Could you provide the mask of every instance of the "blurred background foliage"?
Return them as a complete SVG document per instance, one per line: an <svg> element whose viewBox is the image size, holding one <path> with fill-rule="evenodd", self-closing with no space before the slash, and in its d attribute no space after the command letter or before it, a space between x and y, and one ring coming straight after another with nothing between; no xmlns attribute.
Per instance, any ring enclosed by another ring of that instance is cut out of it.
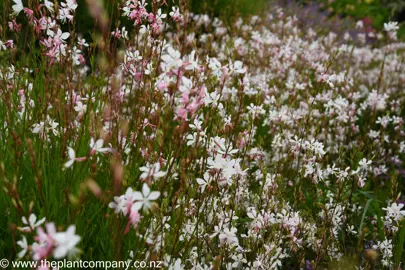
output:
<svg viewBox="0 0 405 270"><path fill-rule="evenodd" d="M190 0L190 7L195 12L204 13L208 13L227 18L237 15L248 16L254 14L261 14L267 10L269 6L276 4L282 6L287 6L293 4L304 6L317 6L320 10L328 13L331 17L336 16L342 18L350 18L355 21L365 19L369 20L374 28L378 30L382 29L384 23L390 21L399 21L401 28L398 35L405 38L405 23L401 23L405 21L405 0Z"/></svg>
<svg viewBox="0 0 405 270"><path fill-rule="evenodd" d="M405 0L187 0L188 8L194 13L207 14L211 16L218 17L225 21L230 21L239 16L246 17L254 15L260 15L267 12L269 8L276 5L281 6L286 6L290 5L305 7L309 6L318 8L320 12L327 13L329 17L348 18L354 21L365 19L369 20L375 29L381 30L384 22L393 21L399 21L401 28L398 35L402 38L405 38L405 20ZM90 36L94 32L95 24L88 11L87 7L86 0L75 0L79 3L76 15L76 29L83 34L85 38ZM104 6L113 22L118 13L117 5L112 4L122 0L99 0L104 2ZM0 0L0 14L3 14L2 18L8 18L8 13L12 4L12 0ZM180 2L179 0L165 0L170 5ZM128 21L127 29L132 28ZM23 0L23 4L27 4L28 0ZM113 30L117 25L110 25ZM61 2L61 0L53 0L56 2ZM1 25L7 25L3 21ZM18 16L25 16L21 14Z"/></svg>
<svg viewBox="0 0 405 270"><path fill-rule="evenodd" d="M405 20L405 0L318 0L323 8L327 10L331 15L347 17L348 16L356 20L364 19L366 18L370 20L374 28L381 29L384 23L390 21L397 21L401 23L401 27L398 35L403 38L405 37L405 28L403 23Z"/></svg>
<svg viewBox="0 0 405 270"><path fill-rule="evenodd" d="M231 21L237 16L248 17L254 15L260 15L266 12L271 6L276 5L284 6L293 4L305 7L310 5L319 7L320 11L326 12L332 17L351 18L355 21L365 19L370 20L373 27L379 30L382 29L384 22L393 21L397 21L401 23L401 29L399 33L400 38L405 38L405 24L400 22L405 21L405 0L188 0L188 6L192 12L218 17L225 21ZM89 16L86 5L79 5L77 27L82 30L92 31L94 27L92 20L89 20ZM105 6L108 10L110 14L115 11L111 5L107 5L113 0L104 0ZM175 0L167 0L166 2L170 4L179 1ZM78 0L78 2L86 2L83 0Z"/></svg>

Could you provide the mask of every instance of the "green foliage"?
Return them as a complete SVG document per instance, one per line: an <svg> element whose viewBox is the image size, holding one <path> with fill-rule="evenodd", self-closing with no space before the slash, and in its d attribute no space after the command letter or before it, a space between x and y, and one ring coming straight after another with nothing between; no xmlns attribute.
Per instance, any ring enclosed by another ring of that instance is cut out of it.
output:
<svg viewBox="0 0 405 270"><path fill-rule="evenodd" d="M220 17L221 19L230 20L240 16L245 17L262 14L268 11L268 7L271 1L267 0L257 0L253 1L249 0L207 0L203 1L193 0L189 0L189 5L191 9L194 13L205 13L216 17Z"/></svg>
<svg viewBox="0 0 405 270"><path fill-rule="evenodd" d="M319 0L324 6L328 11L335 15L342 16L348 16L352 17L357 20L360 20L366 18L370 19L373 27L379 30L383 28L383 24L391 20L394 21L398 20L401 12L405 12L405 2L401 0L332 0L334 1L326 0ZM405 33L405 28L402 26L398 34L400 37L404 37Z"/></svg>

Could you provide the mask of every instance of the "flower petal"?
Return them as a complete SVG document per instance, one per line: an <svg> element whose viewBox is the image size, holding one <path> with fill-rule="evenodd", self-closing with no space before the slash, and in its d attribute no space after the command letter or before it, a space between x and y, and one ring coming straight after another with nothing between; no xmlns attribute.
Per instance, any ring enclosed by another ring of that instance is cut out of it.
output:
<svg viewBox="0 0 405 270"><path fill-rule="evenodd" d="M145 182L142 187L142 194L144 198L147 198L150 192L150 188L149 187Z"/></svg>
<svg viewBox="0 0 405 270"><path fill-rule="evenodd" d="M156 191L152 191L154 192L151 192L147 198L149 200L155 200L159 198L160 196L160 192Z"/></svg>
<svg viewBox="0 0 405 270"><path fill-rule="evenodd" d="M132 211L138 211L142 208L143 204L143 201L139 201L137 202L136 202L132 205L131 210Z"/></svg>

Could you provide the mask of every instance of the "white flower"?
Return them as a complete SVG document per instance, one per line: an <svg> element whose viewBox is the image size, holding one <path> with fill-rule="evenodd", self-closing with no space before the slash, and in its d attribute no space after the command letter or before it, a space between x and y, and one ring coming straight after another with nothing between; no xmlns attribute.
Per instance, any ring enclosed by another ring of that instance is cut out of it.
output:
<svg viewBox="0 0 405 270"><path fill-rule="evenodd" d="M126 54L124 58L124 63L136 61L140 61L142 60L142 56L140 54L138 50L134 51L136 52L128 51L126 51Z"/></svg>
<svg viewBox="0 0 405 270"><path fill-rule="evenodd" d="M149 32L150 29L149 25L145 26L146 25L141 25L139 32L141 35L146 34L144 33Z"/></svg>
<svg viewBox="0 0 405 270"><path fill-rule="evenodd" d="M119 196L115 196L113 202L109 203L109 207L113 209L115 209L115 213L120 213L121 211L125 217L128 213L128 205L129 205L136 200L134 198L134 193L131 187L129 187L124 195Z"/></svg>
<svg viewBox="0 0 405 270"><path fill-rule="evenodd" d="M48 9L52 14L54 10L53 9L54 4L50 1L48 0L44 0L44 4L47 9Z"/></svg>
<svg viewBox="0 0 405 270"><path fill-rule="evenodd" d="M74 149L73 149L70 147L68 147L68 153L69 159L64 165L65 168L68 168L72 166L74 162L76 157L76 153L75 153Z"/></svg>
<svg viewBox="0 0 405 270"><path fill-rule="evenodd" d="M61 42L62 43L66 43L66 40L69 38L70 34L69 32L62 32L61 29L58 29L56 34L54 38L56 40Z"/></svg>
<svg viewBox="0 0 405 270"><path fill-rule="evenodd" d="M197 118L195 118L192 125L191 123L189 126L189 127L194 130L202 130L202 124L204 123Z"/></svg>
<svg viewBox="0 0 405 270"><path fill-rule="evenodd" d="M168 269L171 270L181 270L185 269L181 262L181 259L179 258L171 264Z"/></svg>
<svg viewBox="0 0 405 270"><path fill-rule="evenodd" d="M121 31L123 33L121 34L123 39L128 39L128 32L125 28L125 26L124 26Z"/></svg>
<svg viewBox="0 0 405 270"><path fill-rule="evenodd" d="M147 65L144 73L147 75L150 75L152 73L153 67L153 63L148 63Z"/></svg>
<svg viewBox="0 0 405 270"><path fill-rule="evenodd" d="M231 61L229 65L230 70L230 74L234 74L234 73L238 74L242 74L246 73L246 68L243 67L243 63L240 61L238 60L233 63L232 65Z"/></svg>
<svg viewBox="0 0 405 270"><path fill-rule="evenodd" d="M196 180L199 185L201 189L201 192L204 192L206 188L209 184L211 181L210 176L208 172L205 172L203 178L197 178Z"/></svg>
<svg viewBox="0 0 405 270"><path fill-rule="evenodd" d="M389 23L384 23L384 29L386 32L390 32L395 31L399 29L398 22L387 22Z"/></svg>
<svg viewBox="0 0 405 270"><path fill-rule="evenodd" d="M6 46L4 42L0 40L0 52L2 50L6 50Z"/></svg>
<svg viewBox="0 0 405 270"><path fill-rule="evenodd" d="M95 142L93 138L91 138L90 144L91 150L95 152L104 153L110 151L110 148L103 148L104 141L103 139L99 139Z"/></svg>
<svg viewBox="0 0 405 270"><path fill-rule="evenodd" d="M161 21L167 17L167 14L163 13L163 15L161 9L158 9L158 11L156 15L156 20L159 22L163 22Z"/></svg>
<svg viewBox="0 0 405 270"><path fill-rule="evenodd" d="M39 134L41 138L45 138L47 135L46 131L50 131L56 136L60 135L59 134L57 127L60 125L56 121L51 119L48 117L47 116L47 121L46 123L42 121L39 123L33 125L32 132L36 134Z"/></svg>
<svg viewBox="0 0 405 270"><path fill-rule="evenodd" d="M59 15L58 19L63 23L67 22L65 21L68 20L72 20L73 18L73 17L70 13L70 11L66 8L63 8L59 9Z"/></svg>
<svg viewBox="0 0 405 270"><path fill-rule="evenodd" d="M353 235L355 235L358 233L354 230L354 226L352 225L348 225L346 230L348 230L346 231Z"/></svg>
<svg viewBox="0 0 405 270"><path fill-rule="evenodd" d="M196 132L192 133L194 134L189 134L186 136L187 142L187 146L190 146L195 144L197 140L197 136L198 136Z"/></svg>
<svg viewBox="0 0 405 270"><path fill-rule="evenodd" d="M61 232L55 233L54 238L56 245L56 247L53 253L55 259L60 259L66 257L66 255L74 255L77 251L76 245L81 240L80 236L76 235L75 232L75 225L70 225L66 232Z"/></svg>
<svg viewBox="0 0 405 270"><path fill-rule="evenodd" d="M196 57L195 55L196 53L194 49L189 56L188 59L187 66L184 68L187 70L194 70L198 68L198 56Z"/></svg>
<svg viewBox="0 0 405 270"><path fill-rule="evenodd" d="M223 229L225 230L219 234L219 238L221 243L226 243L230 244L234 243L238 243L238 239L236 235L237 229L234 227L230 228L232 229L227 228Z"/></svg>
<svg viewBox="0 0 405 270"><path fill-rule="evenodd" d="M162 55L161 59L162 59L164 63L162 63L164 68L162 68L166 71L173 69L180 68L178 67L182 66L183 62L181 59L181 53L170 46L167 49L167 53L163 55Z"/></svg>
<svg viewBox="0 0 405 270"><path fill-rule="evenodd" d="M31 213L27 221L26 217L22 217L22 223L29 226L24 227L20 228L24 231L30 231L34 229L44 223L46 219L44 216L44 218L37 221L37 216L33 213Z"/></svg>
<svg viewBox="0 0 405 270"><path fill-rule="evenodd" d="M367 171L369 170L369 165L373 162L370 160L365 159L367 158L363 158L363 159L359 161L359 166L360 170Z"/></svg>
<svg viewBox="0 0 405 270"><path fill-rule="evenodd" d="M114 201L109 203L109 205L108 206L113 209L115 210L113 211L117 214L124 211L126 208L126 202L123 198L122 196L114 196Z"/></svg>
<svg viewBox="0 0 405 270"><path fill-rule="evenodd" d="M381 242L379 241L378 240L377 245L373 245L373 249L379 250L381 252L382 256L383 257L381 261L384 266L391 266L392 262L391 257L392 259L393 254L392 250L393 248L391 239L385 239L385 240Z"/></svg>
<svg viewBox="0 0 405 270"><path fill-rule="evenodd" d="M215 58L210 58L208 59L209 63L209 67L211 70L213 75L217 77L220 77L222 74L222 66L220 62Z"/></svg>
<svg viewBox="0 0 405 270"><path fill-rule="evenodd" d="M82 46L88 47L89 45L83 37L83 39L79 38L78 40L78 44Z"/></svg>
<svg viewBox="0 0 405 270"><path fill-rule="evenodd" d="M157 162L152 165L148 164L150 163L145 164L147 165L142 167L139 169L143 172L140 177L142 179L147 179L148 177L152 177L155 179L161 178L162 177L166 175L166 172L160 171L160 164L161 163Z"/></svg>
<svg viewBox="0 0 405 270"><path fill-rule="evenodd" d="M248 106L247 105L247 109L254 119L255 118L259 116L260 115L262 115L266 112L265 111L262 107L262 105L257 106L252 103Z"/></svg>
<svg viewBox="0 0 405 270"><path fill-rule="evenodd" d="M132 205L131 210L132 211L136 210L137 211L143 208L144 210L148 210L151 206L152 205L151 201L157 200L160 196L160 192L156 191L151 192L149 187L145 182L142 187L142 193L138 191L134 192L133 194L133 198L136 202Z"/></svg>
<svg viewBox="0 0 405 270"><path fill-rule="evenodd" d="M360 188L364 187L365 185L366 178L365 178L361 176L360 175L357 183Z"/></svg>
<svg viewBox="0 0 405 270"><path fill-rule="evenodd" d="M44 135L45 128L45 124L42 120L41 122L33 125L33 127L32 131L34 134L38 134L39 133L40 135Z"/></svg>
<svg viewBox="0 0 405 270"><path fill-rule="evenodd" d="M76 0L67 0L66 3L62 2L61 5L62 7L66 8L71 11L74 11L77 7L78 6L76 2Z"/></svg>
<svg viewBox="0 0 405 270"><path fill-rule="evenodd" d="M22 5L22 0L14 0L12 1L16 4L12 6L13 12L14 10L13 14L15 15L18 15L24 8L23 3Z"/></svg>
<svg viewBox="0 0 405 270"><path fill-rule="evenodd" d="M17 244L23 249L17 254L18 258L23 258L26 253L28 249L28 244L25 236L22 236L22 240L18 241L17 240Z"/></svg>
<svg viewBox="0 0 405 270"><path fill-rule="evenodd" d="M48 120L48 126L49 124L48 130L52 131L52 133L56 136L60 135L59 134L58 130L57 129L57 128L59 124L60 123L55 122L55 120L49 119Z"/></svg>
<svg viewBox="0 0 405 270"><path fill-rule="evenodd" d="M404 204L400 203L401 204L393 203L389 206L386 208L381 208L386 211L387 211L387 216L394 219L396 221L398 221L402 219L405 215L405 210L401 210L404 206Z"/></svg>
<svg viewBox="0 0 405 270"><path fill-rule="evenodd" d="M362 20L360 20L356 22L356 28L359 29L363 28L364 26L364 24Z"/></svg>
<svg viewBox="0 0 405 270"><path fill-rule="evenodd" d="M79 115L81 115L85 113L87 109L87 105L84 104L80 101L79 100L76 104L76 106L74 108L75 111L79 113Z"/></svg>
<svg viewBox="0 0 405 270"><path fill-rule="evenodd" d="M178 7L174 6L172 6L172 11L169 13L170 17L178 17L180 16L180 12Z"/></svg>

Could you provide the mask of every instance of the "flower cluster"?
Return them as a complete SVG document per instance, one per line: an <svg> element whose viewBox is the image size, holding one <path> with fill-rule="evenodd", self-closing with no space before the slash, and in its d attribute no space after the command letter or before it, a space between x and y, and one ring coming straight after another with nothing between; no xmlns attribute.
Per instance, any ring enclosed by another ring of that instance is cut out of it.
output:
<svg viewBox="0 0 405 270"><path fill-rule="evenodd" d="M115 213L119 214L120 213L125 216L129 215L129 220L132 225L136 228L141 219L140 210L148 211L152 206L151 201L157 200L160 196L160 192L154 191L151 192L150 189L146 183L144 183L142 188L142 192L136 191L135 192L129 187L124 195L118 197L114 197L114 201L109 204L109 207L115 209Z"/></svg>
<svg viewBox="0 0 405 270"><path fill-rule="evenodd" d="M0 174L5 195L0 204L10 225L16 223L15 217L22 218L19 258L38 260L51 258L82 257L102 260L126 257L146 261L159 260L169 269L321 269L336 265L344 269L348 265L362 269L399 267L405 255L401 246L405 237L405 216L403 191L405 151L405 75L404 70L405 44L397 38L398 24L394 22L385 23L382 31L366 31L361 22L344 24L341 35L322 25L306 27L305 16L297 17L287 9L272 7L266 15L229 20L191 13L182 2L170 8L165 1L127 0L115 1L113 21L105 19L107 12L94 1L85 1L96 24L91 38L75 31L79 1L29 1L13 0L8 25L0 39L0 116L4 121L0 128ZM50 223L31 214L34 207L59 224L70 223L66 231ZM4 235L4 241L13 241L14 236Z"/></svg>
<svg viewBox="0 0 405 270"><path fill-rule="evenodd" d="M59 232L57 231L54 223L46 223L46 231L40 226L45 222L45 218L37 221L36 215L31 213L28 220L24 217L22 219L22 223L28 226L20 228L20 229L25 235L23 235L21 240L16 243L23 249L17 255L20 259L29 254L32 259L36 261L53 258L56 259L61 259L66 257L73 258L77 256L80 250L76 246L82 238L75 233L76 229L74 225L69 226L65 232ZM26 235L30 234L36 229L37 236L33 236L34 242L30 245L28 245Z"/></svg>

